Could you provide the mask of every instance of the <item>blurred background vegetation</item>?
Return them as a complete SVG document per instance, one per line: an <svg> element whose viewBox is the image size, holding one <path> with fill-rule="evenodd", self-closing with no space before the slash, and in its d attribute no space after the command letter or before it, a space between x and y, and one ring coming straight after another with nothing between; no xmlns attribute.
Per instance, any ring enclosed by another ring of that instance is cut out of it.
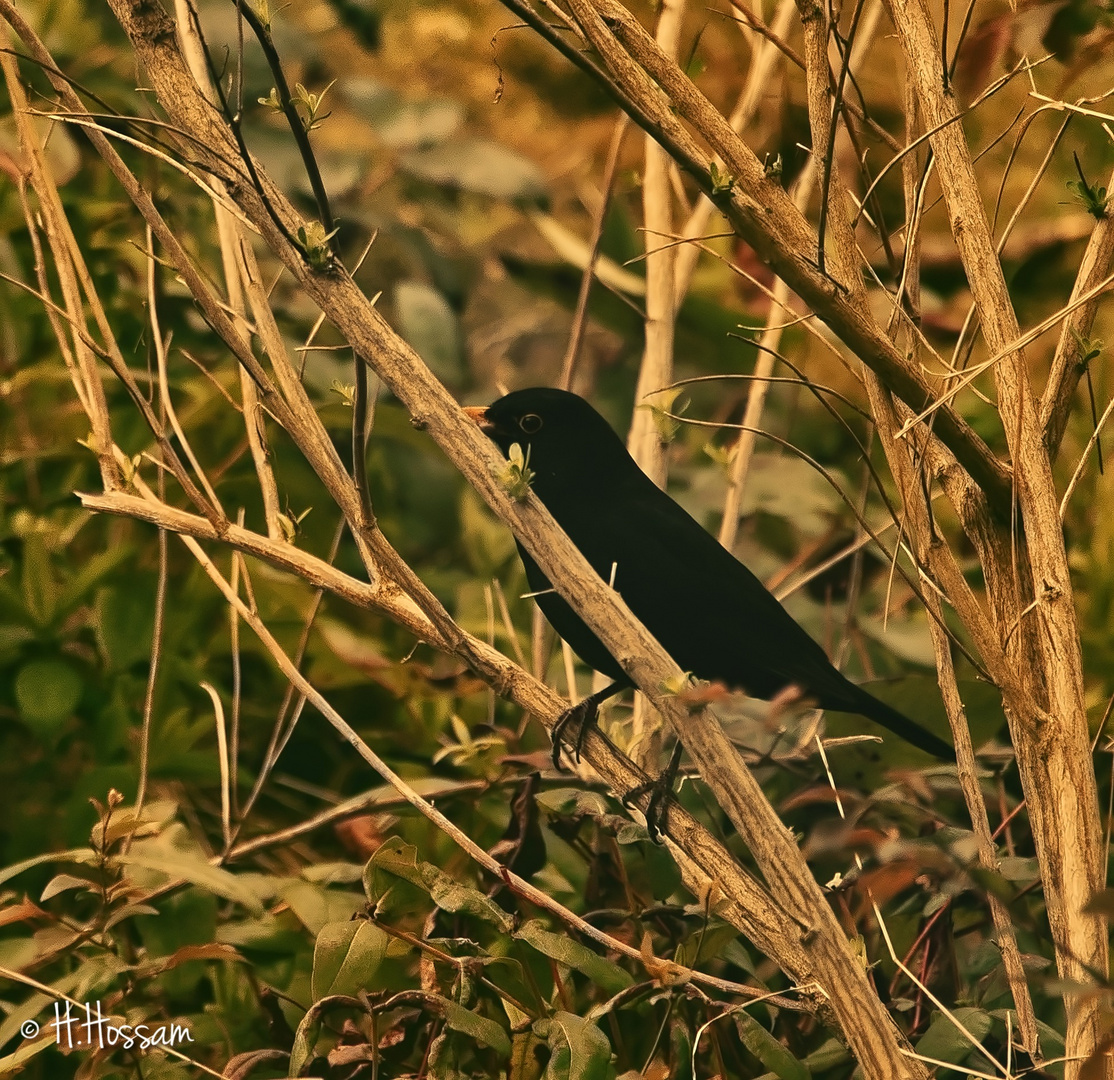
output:
<svg viewBox="0 0 1114 1080"><path fill-rule="evenodd" d="M183 1051L219 1072L236 1053L291 1048L313 1076L690 1076L848 1076L853 1065L811 1016L772 1006L725 1014L720 1000L588 953L581 943L502 923L483 879L451 843L394 797L309 709L241 826L225 872L208 861L222 852L217 736L207 682L239 720L237 800L244 807L278 715L290 712L287 683L175 538L168 539L158 678L153 688L146 837L126 848L127 805L135 802L160 571L159 534L147 525L86 513L73 494L100 487L84 415L34 289L34 254L20 201L18 147L10 115L0 130L0 422L0 867L0 898L0 962L81 1001L103 999L119 1016L176 1019L194 1035ZM616 109L598 89L494 3L310 0L271 13L288 80L328 94L313 138L349 265L366 292L464 404L487 403L506 389L558 380ZM304 672L379 754L486 848L528 832L536 884L629 942L759 989L785 990L785 978L683 888L669 858L591 784L546 773L537 792L525 784L549 756L545 734L466 671L379 616L326 597L306 634L314 593L303 583L249 560L255 605L292 654L305 633ZM1010 857L1000 880L970 875L971 839L955 781L891 741L832 756L849 821L842 824L820 761L805 750L761 765L762 786L804 845L820 881L848 871L853 850L870 856L861 880L834 895L850 932L861 933L877 986L924 1053L960 1063L972 1049L889 959L871 921L866 889L884 906L897 950L995 1053L1005 1044L1006 986L986 915L984 889L1008 898L1031 969L1049 1058L1062 1013L1024 815L1001 833ZM886 680L876 691L927 725L943 725L924 610L872 545L802 584L803 578L858 535L848 502L801 455L760 440L736 551L856 679ZM378 394L368 458L372 501L382 530L467 630L530 658L535 624L512 540L391 395ZM685 417L738 424L756 352L750 342L768 314L766 270L715 221L676 332L676 377L726 376L684 388ZM79 130L39 120L68 216L137 380L150 387L154 363L139 220ZM237 371L180 282L160 269L157 295L178 413L227 508L262 529L262 509L240 416ZM610 202L576 384L625 434L642 350L641 135L628 135ZM1091 220L1068 183L1109 174L1114 148L1081 122L1070 129L1004 259L1023 326L1037 323L1066 301ZM1073 3L979 6L959 73L968 100L1023 52L1054 52L1041 76L1065 96L1097 91L1109 76L1109 9ZM1096 728L1114 687L1114 516L1105 512L1110 478L1090 467L1066 516ZM64 0L30 6L59 66L108 113L135 114L135 59L107 7ZM885 518L861 460L869 421L836 398L842 425L797 383L773 386L762 426L821 465L872 523ZM991 199L1002 177L1002 215L1017 202L1062 118L1045 112L1014 145L1029 83L1019 79L978 109L967 125ZM1 981L0 1052L38 1076L197 1075L174 1057L110 1051L65 1055L18 1040L22 1021L48 1015L49 996ZM680 424L670 452L671 492L709 528L719 527L733 429ZM681 43L689 71L720 108L729 109L754 42L723 9L694 8ZM301 160L280 117L260 103L274 83L258 48L245 46L244 137L275 179L313 214ZM942 350L954 342L971 299L939 203L925 219L925 331ZM120 143L181 238L214 277L220 270L210 203L175 170ZM299 547L328 558L340 517L291 443L272 440L281 497ZM810 139L801 79L782 70L769 86L747 140L794 179ZM304 357L304 379L347 461L351 355L325 325ZM1003 821L1020 800L996 694L965 667L968 709ZM902 139L896 44L881 33L859 79L880 123ZM781 350L817 382L861 401L855 379L818 340L791 326ZM741 744L760 754L794 748L798 727L779 732L751 707L729 718ZM217 71L236 65L236 6L212 1L201 12ZM276 271L273 296L292 349L304 344L318 312ZM148 451L151 439L122 389L106 379L114 432L128 455ZM376 1029L356 1006L304 1021L311 1003L361 989L393 1002ZM1066 480L1094 427L1084 389L1061 457ZM993 447L1005 450L995 411L968 394L961 409ZM425 862L471 890L457 909L436 907ZM880 205L902 220L899 170L880 183ZM680 797L722 834L726 825L690 783ZM281 833L358 796L364 800L317 828ZM25 62L34 107L49 109L50 85ZM418 952L398 931L434 942L457 966ZM357 576L361 565L345 533L334 562ZM85 848L99 819L93 857L36 861L50 853ZM560 651L546 642L546 673L565 690ZM1092 365L1099 408L1113 390L1103 364ZM257 1076L286 1076L287 1062L245 1061ZM345 922L385 893L374 924ZM622 743L625 707L609 718Z"/></svg>

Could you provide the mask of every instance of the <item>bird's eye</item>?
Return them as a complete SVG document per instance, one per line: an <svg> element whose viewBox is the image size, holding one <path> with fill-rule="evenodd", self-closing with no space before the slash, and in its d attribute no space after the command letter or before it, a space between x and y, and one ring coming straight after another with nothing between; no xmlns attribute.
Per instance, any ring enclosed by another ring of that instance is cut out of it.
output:
<svg viewBox="0 0 1114 1080"><path fill-rule="evenodd" d="M527 434L533 434L540 430L543 425L543 421L541 417L536 414L531 413L523 416L519 419L519 426L522 431Z"/></svg>

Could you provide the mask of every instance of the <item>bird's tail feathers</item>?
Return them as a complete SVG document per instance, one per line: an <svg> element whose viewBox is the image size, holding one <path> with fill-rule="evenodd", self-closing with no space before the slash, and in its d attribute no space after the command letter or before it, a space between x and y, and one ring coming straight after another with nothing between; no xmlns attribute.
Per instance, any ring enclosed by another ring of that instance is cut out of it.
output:
<svg viewBox="0 0 1114 1080"><path fill-rule="evenodd" d="M896 709L856 686L856 702L852 710L865 716L891 731L910 744L941 760L951 762L955 761L955 749L937 735L911 720Z"/></svg>

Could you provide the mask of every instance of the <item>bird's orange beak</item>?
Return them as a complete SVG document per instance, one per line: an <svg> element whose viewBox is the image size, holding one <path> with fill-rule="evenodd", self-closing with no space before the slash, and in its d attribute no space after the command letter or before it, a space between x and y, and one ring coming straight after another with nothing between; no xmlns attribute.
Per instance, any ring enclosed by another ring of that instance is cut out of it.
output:
<svg viewBox="0 0 1114 1080"><path fill-rule="evenodd" d="M495 425L487 418L487 406L464 407L463 412L479 426L485 432L493 430Z"/></svg>

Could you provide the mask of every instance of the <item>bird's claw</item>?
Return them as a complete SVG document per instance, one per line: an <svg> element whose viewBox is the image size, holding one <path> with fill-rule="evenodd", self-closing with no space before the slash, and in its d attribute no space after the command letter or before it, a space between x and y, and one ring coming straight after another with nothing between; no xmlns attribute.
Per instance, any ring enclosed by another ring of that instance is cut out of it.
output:
<svg viewBox="0 0 1114 1080"><path fill-rule="evenodd" d="M662 843L662 835L667 826L670 802L680 762L682 747L678 740L664 771L656 778L635 786L622 797L622 803L630 808L642 796L649 792L650 798L644 813L647 828L651 838L657 844Z"/></svg>
<svg viewBox="0 0 1114 1080"><path fill-rule="evenodd" d="M598 715L598 703L590 696L564 711L558 718L551 732L552 746L552 757L554 768L560 771L564 771L560 761L564 735L570 725L576 725L576 737L572 748L571 757L575 763L579 763L583 744L587 731L596 723Z"/></svg>
<svg viewBox="0 0 1114 1080"><path fill-rule="evenodd" d="M650 798L644 813L646 824L651 840L657 844L662 843L662 834L667 825L669 802L672 792L672 780L664 773L654 779L635 786L622 797L623 804L628 807L634 807L636 801L649 792Z"/></svg>

